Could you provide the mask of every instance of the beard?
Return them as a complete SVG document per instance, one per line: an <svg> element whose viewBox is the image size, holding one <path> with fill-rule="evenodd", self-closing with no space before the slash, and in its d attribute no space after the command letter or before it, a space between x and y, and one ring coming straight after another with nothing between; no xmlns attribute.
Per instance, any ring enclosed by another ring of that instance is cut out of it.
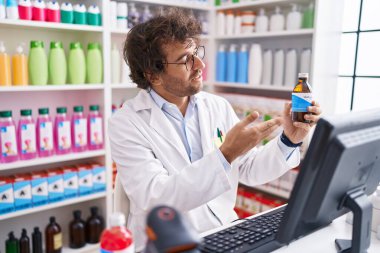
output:
<svg viewBox="0 0 380 253"><path fill-rule="evenodd" d="M195 77L200 75L200 71L195 71L195 73L188 79L190 80L185 80L180 78L174 77L170 75L166 74L162 76L163 83L162 85L165 90L173 95L180 97L191 96L197 94L201 90L203 86L201 78L200 81L191 80Z"/></svg>

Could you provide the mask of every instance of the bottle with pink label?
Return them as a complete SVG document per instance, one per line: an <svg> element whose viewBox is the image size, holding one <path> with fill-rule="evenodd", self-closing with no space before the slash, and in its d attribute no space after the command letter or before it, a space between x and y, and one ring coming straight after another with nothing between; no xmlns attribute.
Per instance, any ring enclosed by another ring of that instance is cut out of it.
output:
<svg viewBox="0 0 380 253"><path fill-rule="evenodd" d="M72 141L73 145L72 150L75 152L81 152L87 150L87 119L84 117L83 112L83 106L74 106L74 113L72 117L71 125L72 133Z"/></svg>
<svg viewBox="0 0 380 253"><path fill-rule="evenodd" d="M51 119L49 115L49 108L39 108L39 115L37 121L37 146L39 154L40 157L44 157L53 155L54 151L53 136L53 124Z"/></svg>
<svg viewBox="0 0 380 253"><path fill-rule="evenodd" d="M36 135L36 127L33 119L32 118L32 110L30 109L24 109L22 110L21 111L21 117L19 121L18 130L18 143L19 155L21 160L26 160L35 158L37 156Z"/></svg>
<svg viewBox="0 0 380 253"><path fill-rule="evenodd" d="M44 1L42 0L35 0L32 7L32 20L39 21L45 21L46 19L46 6Z"/></svg>
<svg viewBox="0 0 380 253"><path fill-rule="evenodd" d="M101 115L99 112L99 105L90 105L89 110L90 108L90 111L88 117L88 141L89 139L88 147L90 150L94 150L103 148L103 120Z"/></svg>
<svg viewBox="0 0 380 253"><path fill-rule="evenodd" d="M32 18L32 5L31 0L20 0L18 4L18 6L19 18L23 20L31 20Z"/></svg>
<svg viewBox="0 0 380 253"><path fill-rule="evenodd" d="M60 8L59 3L53 0L47 3L46 16L46 20L49 22L58 22L58 24L61 20L60 13Z"/></svg>
<svg viewBox="0 0 380 253"><path fill-rule="evenodd" d="M13 120L12 119L12 111L0 111L0 150L1 154L0 161L3 163L7 163L12 162L18 160L18 151L16 137L16 127Z"/></svg>
<svg viewBox="0 0 380 253"><path fill-rule="evenodd" d="M71 152L72 145L71 136L71 124L70 120L67 115L67 108L65 107L58 107L56 111L57 113L55 120L54 132L55 148L56 154L66 154L70 152Z"/></svg>

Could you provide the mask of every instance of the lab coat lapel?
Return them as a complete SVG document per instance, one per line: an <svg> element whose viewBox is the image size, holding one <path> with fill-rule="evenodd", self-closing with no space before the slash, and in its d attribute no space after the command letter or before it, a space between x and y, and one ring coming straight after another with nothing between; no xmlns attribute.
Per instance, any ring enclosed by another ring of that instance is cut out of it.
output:
<svg viewBox="0 0 380 253"><path fill-rule="evenodd" d="M203 153L205 155L209 153L214 150L215 147L214 147L212 139L212 122L213 120L210 114L209 110L204 102L203 98L199 97L198 101L197 101L199 120L201 136L201 138Z"/></svg>

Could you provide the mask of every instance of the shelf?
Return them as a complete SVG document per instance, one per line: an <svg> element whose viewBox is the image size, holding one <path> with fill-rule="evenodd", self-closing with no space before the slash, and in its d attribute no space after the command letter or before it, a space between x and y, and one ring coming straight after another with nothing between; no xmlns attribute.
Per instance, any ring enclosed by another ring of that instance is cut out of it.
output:
<svg viewBox="0 0 380 253"><path fill-rule="evenodd" d="M62 155L54 155L50 157L42 158L38 158L29 160L12 162L13 163L0 164L0 171L21 168L35 166L53 163L76 160L95 157L101 156L105 155L105 150L98 150L94 151L90 151L79 153L74 153Z"/></svg>
<svg viewBox="0 0 380 253"><path fill-rule="evenodd" d="M73 24L69 24L50 22L35 21L25 20L17 20L3 19L1 20L0 21L0 27L21 27L25 28L25 27L38 29L42 28L56 30L68 30L84 32L102 32L104 27L100 26L80 25Z"/></svg>
<svg viewBox="0 0 380 253"><path fill-rule="evenodd" d="M111 34L120 35L127 35L127 34L130 30L131 29L126 29L112 28L111 30Z"/></svg>
<svg viewBox="0 0 380 253"><path fill-rule="evenodd" d="M229 35L217 36L214 38L221 40L233 39L254 38L258 38L279 37L289 37L300 36L313 35L314 31L314 29L301 29L299 30L290 31L284 30L286 31L269 32L255 33L246 34L234 35Z"/></svg>
<svg viewBox="0 0 380 253"><path fill-rule="evenodd" d="M100 243L94 244L89 244L87 243L84 247L77 249L72 249L68 247L63 247L62 250L63 253L86 253L95 252L99 252L100 247Z"/></svg>
<svg viewBox="0 0 380 253"><path fill-rule="evenodd" d="M33 91L61 91L82 90L100 90L104 89L104 85L102 84L83 84L79 85L75 84L68 84L64 85L34 85L22 86L18 86L0 87L0 93L5 92L15 92L28 91L26 92Z"/></svg>
<svg viewBox="0 0 380 253"><path fill-rule="evenodd" d="M97 199L106 197L106 192L100 192L102 193L97 193L79 197L69 199L58 202L51 203L44 205L30 208L5 214L0 215L0 221L21 216L39 212L55 208L71 205L78 203L84 202Z"/></svg>
<svg viewBox="0 0 380 253"><path fill-rule="evenodd" d="M290 197L290 193L284 191L271 188L267 187L259 186L255 186L250 188L255 189L256 189L262 192L271 194L272 195L280 197L285 199L289 199Z"/></svg>
<svg viewBox="0 0 380 253"><path fill-rule="evenodd" d="M129 83L125 84L119 83L121 84L111 84L111 88L114 89L133 89L137 88L137 85L133 83Z"/></svg>
<svg viewBox="0 0 380 253"><path fill-rule="evenodd" d="M285 6L290 7L290 3L297 3L306 4L310 2L311 1L305 0L296 0L289 2L289 0L257 0L255 1L249 1L238 3L232 4L234 3L215 7L215 10L220 10L239 9L245 9L248 7L256 7L261 6L272 5L271 8L274 5Z"/></svg>
<svg viewBox="0 0 380 253"><path fill-rule="evenodd" d="M285 92L291 92L293 89L294 88L289 86L269 85L264 85L262 84L253 86L248 84L237 83L225 82L216 82L213 84L206 84L209 86L219 87L238 88L243 89L262 90L269 90Z"/></svg>
<svg viewBox="0 0 380 253"><path fill-rule="evenodd" d="M157 5L164 5L174 7L186 8L198 10L211 10L211 7L207 1L206 0L205 4L194 3L187 3L182 1L176 0L170 0L172 1L166 0L133 0L133 2L140 3L145 3Z"/></svg>

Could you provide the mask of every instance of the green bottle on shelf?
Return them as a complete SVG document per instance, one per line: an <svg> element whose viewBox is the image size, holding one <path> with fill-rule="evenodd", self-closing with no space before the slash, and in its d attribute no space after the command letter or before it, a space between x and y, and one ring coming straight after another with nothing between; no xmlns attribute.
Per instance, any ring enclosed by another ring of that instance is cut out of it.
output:
<svg viewBox="0 0 380 253"><path fill-rule="evenodd" d="M302 28L313 28L314 26L314 5L315 4L311 3L310 4L305 10L303 14L302 24Z"/></svg>
<svg viewBox="0 0 380 253"><path fill-rule="evenodd" d="M68 60L68 66L69 82L72 84L84 84L86 79L86 61L82 46L80 42L74 42L70 43L70 50Z"/></svg>
<svg viewBox="0 0 380 253"><path fill-rule="evenodd" d="M33 85L46 85L48 81L48 64L46 54L44 48L44 43L41 41L31 41L30 46L30 48L28 60L29 76L30 84Z"/></svg>
<svg viewBox="0 0 380 253"><path fill-rule="evenodd" d="M51 42L50 45L50 50L48 60L49 80L49 84L58 85L62 85L66 84L67 70L67 65L65 53L61 42Z"/></svg>
<svg viewBox="0 0 380 253"><path fill-rule="evenodd" d="M9 238L7 239L5 245L6 243L6 253L19 253L19 242L17 238L14 235L13 231L8 234Z"/></svg>
<svg viewBox="0 0 380 253"><path fill-rule="evenodd" d="M102 52L101 54L100 44L98 43L89 43L88 45L87 58L87 63L86 61L87 69L87 83L91 83L92 84L96 83L98 84L102 82L103 71Z"/></svg>

